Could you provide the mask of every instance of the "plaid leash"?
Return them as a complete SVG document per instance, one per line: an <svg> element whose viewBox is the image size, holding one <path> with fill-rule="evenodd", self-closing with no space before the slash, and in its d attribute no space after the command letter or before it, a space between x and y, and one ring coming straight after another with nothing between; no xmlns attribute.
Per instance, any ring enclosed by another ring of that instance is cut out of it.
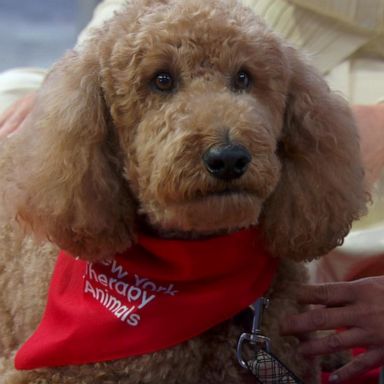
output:
<svg viewBox="0 0 384 384"><path fill-rule="evenodd" d="M237 358L240 365L244 368L249 370L256 378L259 384L303 384L303 382L292 372L275 356L271 352L271 342L269 338L263 335L260 328L263 310L268 306L269 300L263 297L257 300L251 307L253 314L252 328L250 333L242 333L238 341L237 348ZM252 347L253 351L253 358L246 357L248 347Z"/></svg>

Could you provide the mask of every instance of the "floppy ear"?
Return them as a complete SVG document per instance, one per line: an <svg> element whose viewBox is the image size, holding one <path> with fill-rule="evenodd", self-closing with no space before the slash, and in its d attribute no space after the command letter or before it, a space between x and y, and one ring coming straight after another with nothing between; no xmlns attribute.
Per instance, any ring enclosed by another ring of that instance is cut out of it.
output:
<svg viewBox="0 0 384 384"><path fill-rule="evenodd" d="M310 259L324 254L336 246L340 245L350 229L352 222L365 212L365 205L368 198L363 181L364 174L360 157L358 135L349 107L343 99L331 91L319 74L302 60L294 50L289 47L288 56L291 67L291 77L286 105L285 120L279 150L282 166L281 178L275 191L266 203L261 222L273 253L279 256L286 256L297 260Z"/></svg>
<svg viewBox="0 0 384 384"><path fill-rule="evenodd" d="M8 167L7 181L5 185L6 198L13 207L13 213L27 228L48 239L77 256L92 259L102 258L124 249L130 245L134 209L130 194L123 180L118 143L103 95L99 77L100 71L96 54L89 52L78 54L71 52L59 62L48 76L40 92L36 106L22 130L10 139L12 163Z"/></svg>

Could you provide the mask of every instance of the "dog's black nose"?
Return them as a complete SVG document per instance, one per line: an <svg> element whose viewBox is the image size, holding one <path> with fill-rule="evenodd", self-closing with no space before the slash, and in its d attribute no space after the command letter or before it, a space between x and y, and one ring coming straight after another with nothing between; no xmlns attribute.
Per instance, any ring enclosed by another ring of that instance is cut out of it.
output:
<svg viewBox="0 0 384 384"><path fill-rule="evenodd" d="M227 145L225 146L212 146L203 156L203 161L207 170L216 178L224 180L232 180L241 177L246 171L251 160L251 156L248 150L244 147L240 145Z"/></svg>

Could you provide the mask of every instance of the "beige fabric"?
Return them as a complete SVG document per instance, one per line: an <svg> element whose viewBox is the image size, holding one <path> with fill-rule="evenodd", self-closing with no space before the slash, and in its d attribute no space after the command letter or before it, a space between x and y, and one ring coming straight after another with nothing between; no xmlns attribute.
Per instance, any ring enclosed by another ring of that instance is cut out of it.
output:
<svg viewBox="0 0 384 384"><path fill-rule="evenodd" d="M289 0L294 4L298 5L313 12L333 19L337 22L347 24L351 29L372 32L384 32L384 4L382 0L315 0Z"/></svg>
<svg viewBox="0 0 384 384"><path fill-rule="evenodd" d="M0 73L0 114L10 105L27 93L32 92L39 88L43 80L47 70L36 68L17 68Z"/></svg>
<svg viewBox="0 0 384 384"><path fill-rule="evenodd" d="M371 36L367 33L362 33L356 30L347 28L344 24L335 22L334 18L327 18L285 0L243 0L246 4L251 6L270 26L284 38L288 40L293 44L307 52L311 57L313 64L324 74L349 57L360 48L369 42Z"/></svg>
<svg viewBox="0 0 384 384"><path fill-rule="evenodd" d="M376 103L384 97L384 0L242 0L264 18L269 25L283 37L307 53L316 67L325 75L328 82L333 89L341 92L353 104L367 104Z"/></svg>

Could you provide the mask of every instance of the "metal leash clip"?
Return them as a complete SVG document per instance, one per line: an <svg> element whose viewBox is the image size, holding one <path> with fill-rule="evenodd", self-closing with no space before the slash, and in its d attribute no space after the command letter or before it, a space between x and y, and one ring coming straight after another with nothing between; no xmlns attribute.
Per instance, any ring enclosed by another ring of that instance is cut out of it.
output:
<svg viewBox="0 0 384 384"><path fill-rule="evenodd" d="M237 346L237 359L239 363L243 368L247 369L255 375L258 382L262 384L303 384L303 382L292 372L276 357L271 352L271 343L270 339L262 334L261 325L263 310L269 306L269 299L262 297L250 306L253 311L253 318L251 332L241 334ZM253 350L254 357L249 359L245 358L248 344Z"/></svg>
<svg viewBox="0 0 384 384"><path fill-rule="evenodd" d="M264 350L269 353L271 349L271 343L269 338L262 335L261 327L262 315L264 308L267 308L269 304L269 299L262 297L250 306L254 313L253 315L252 328L250 333L242 333L238 341L237 348L237 358L240 365L244 368L248 369L249 367L248 363L243 357L243 350L246 343L248 343L255 347L256 350L260 349Z"/></svg>

